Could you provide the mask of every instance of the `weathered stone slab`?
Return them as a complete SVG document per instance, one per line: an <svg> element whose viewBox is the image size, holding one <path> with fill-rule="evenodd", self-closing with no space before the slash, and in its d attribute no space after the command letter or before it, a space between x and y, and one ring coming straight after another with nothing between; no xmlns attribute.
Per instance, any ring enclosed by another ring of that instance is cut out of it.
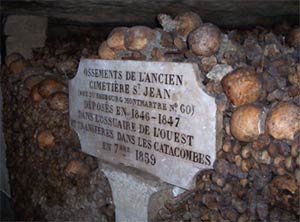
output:
<svg viewBox="0 0 300 222"><path fill-rule="evenodd" d="M32 49L37 48L44 47L47 36L46 35L48 22L47 21L47 17L26 15L12 15L8 17L4 27L4 32L7 37L5 44L6 50L6 54L8 55L13 52L18 52L22 54L26 59L32 58Z"/></svg>
<svg viewBox="0 0 300 222"><path fill-rule="evenodd" d="M201 87L197 64L180 63L91 60L83 59L80 63L77 74L69 83L70 109L70 124L78 133L83 151L104 160L117 164L121 163L150 173L169 183L187 189L194 187L194 177L201 169L212 168L216 153L216 144L217 110L214 98L206 94Z"/></svg>
<svg viewBox="0 0 300 222"><path fill-rule="evenodd" d="M14 35L12 36L17 36L21 34L30 35L46 35L47 29L47 17L42 16L24 15L11 15L10 17L9 15L5 24L4 33L9 36Z"/></svg>

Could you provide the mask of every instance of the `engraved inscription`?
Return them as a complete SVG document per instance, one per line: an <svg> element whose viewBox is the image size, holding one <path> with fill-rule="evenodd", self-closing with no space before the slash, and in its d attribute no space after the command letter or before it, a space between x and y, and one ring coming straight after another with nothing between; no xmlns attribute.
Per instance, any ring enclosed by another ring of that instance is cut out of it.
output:
<svg viewBox="0 0 300 222"><path fill-rule="evenodd" d="M216 147L216 105L214 99L206 94L201 88L201 84L197 77L199 71L196 64L128 61L112 61L83 59L80 63L77 74L69 83L70 107L70 124L78 133L83 151L100 158L115 163L119 163L138 168L157 176L167 182L188 189L193 187L194 176L202 169L211 168L215 159Z"/></svg>

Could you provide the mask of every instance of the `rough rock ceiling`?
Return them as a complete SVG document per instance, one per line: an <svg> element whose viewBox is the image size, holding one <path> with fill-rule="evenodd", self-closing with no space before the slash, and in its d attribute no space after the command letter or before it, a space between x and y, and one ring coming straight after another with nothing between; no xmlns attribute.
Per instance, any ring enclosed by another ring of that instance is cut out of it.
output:
<svg viewBox="0 0 300 222"><path fill-rule="evenodd" d="M271 25L283 19L287 20L290 22L299 24L299 0L205 0L52 0L48 1L26 0L21 0L17 1L11 0L1 0L1 12L5 14L28 14L49 16L58 19L63 19L63 21L76 22L84 22L109 25L122 25L141 24L154 25L156 20L157 13L167 13L173 15L186 11L191 10L199 14L204 21L212 22L220 26L235 27L243 27L251 25Z"/></svg>

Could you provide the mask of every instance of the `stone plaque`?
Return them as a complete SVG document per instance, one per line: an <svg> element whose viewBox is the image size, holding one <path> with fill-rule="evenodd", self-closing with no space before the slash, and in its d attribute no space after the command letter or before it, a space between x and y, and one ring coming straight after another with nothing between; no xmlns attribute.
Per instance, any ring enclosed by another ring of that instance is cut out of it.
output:
<svg viewBox="0 0 300 222"><path fill-rule="evenodd" d="M83 151L89 154L116 164L124 164L150 173L171 184L190 190L194 185L194 176L202 169L211 168L216 157L216 116L217 109L214 98L206 94L201 87L197 64L183 63L133 61L116 61L81 59L77 74L69 83L70 111L70 124L78 134Z"/></svg>

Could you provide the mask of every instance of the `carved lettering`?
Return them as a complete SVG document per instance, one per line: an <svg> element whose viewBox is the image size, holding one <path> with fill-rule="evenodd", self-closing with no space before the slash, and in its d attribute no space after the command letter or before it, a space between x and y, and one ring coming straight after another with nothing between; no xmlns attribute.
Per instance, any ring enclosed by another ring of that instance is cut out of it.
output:
<svg viewBox="0 0 300 222"><path fill-rule="evenodd" d="M198 70L197 65L181 63L168 63L152 62L91 60L83 59L80 63L77 74L74 79L70 81L70 124L78 133L83 151L100 158L115 163L120 163L137 168L153 174L170 183L185 188L192 188L193 179L200 169L211 168L215 159L216 106L213 98L209 96L202 90L198 81Z"/></svg>

